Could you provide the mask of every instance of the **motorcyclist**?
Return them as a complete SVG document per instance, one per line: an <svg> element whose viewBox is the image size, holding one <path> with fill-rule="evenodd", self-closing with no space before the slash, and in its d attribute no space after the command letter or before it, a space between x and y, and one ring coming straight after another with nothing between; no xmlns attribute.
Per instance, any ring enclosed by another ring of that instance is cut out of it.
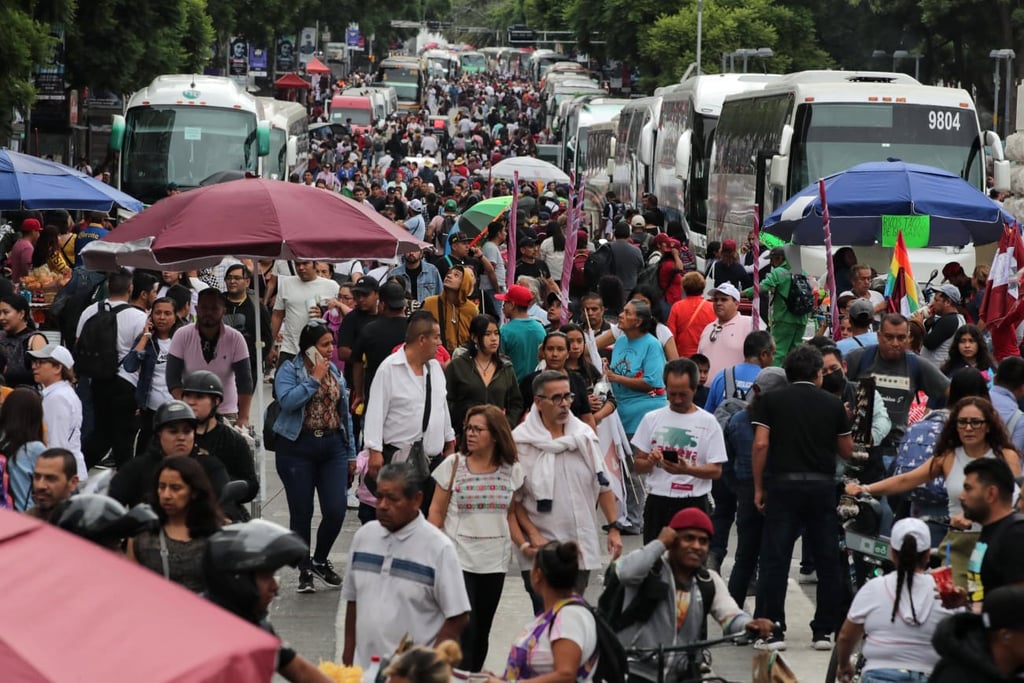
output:
<svg viewBox="0 0 1024 683"><path fill-rule="evenodd" d="M55 526L108 549L119 551L123 540L148 530L157 530L160 526L159 518L148 504L139 504L129 510L118 501L108 496L97 494L82 494L71 497L61 504L50 520Z"/></svg>
<svg viewBox="0 0 1024 683"><path fill-rule="evenodd" d="M212 602L272 634L276 634L268 619L268 608L280 589L274 572L287 565L295 566L309 555L308 547L298 535L274 523L259 519L243 523L228 525L210 537L203 565L208 597ZM297 654L288 644L282 641L278 657L277 672L293 683L328 683L329 679L311 663Z"/></svg>

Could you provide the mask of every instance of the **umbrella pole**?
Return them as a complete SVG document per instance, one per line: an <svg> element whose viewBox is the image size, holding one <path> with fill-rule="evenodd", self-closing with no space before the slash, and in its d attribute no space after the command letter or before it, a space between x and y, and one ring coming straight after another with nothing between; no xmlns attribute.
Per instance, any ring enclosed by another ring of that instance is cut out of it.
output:
<svg viewBox="0 0 1024 683"><path fill-rule="evenodd" d="M835 268L832 256L832 243L830 225L830 218L827 203L824 179L819 179L819 189L820 199L823 210L823 224L825 256L827 271L827 284L830 306L830 319L833 339L838 340L841 333L840 329L835 277Z"/></svg>
<svg viewBox="0 0 1024 683"><path fill-rule="evenodd" d="M254 274L253 280L255 296L254 300L256 336L255 344L257 377L255 379L257 404L255 416L250 415L250 422L254 427L254 438L258 461L259 489L258 504L253 516L257 518L262 517L262 511L266 501L266 453L262 439L265 410L263 349L263 342L261 334L261 316L262 302L259 291L259 277ZM258 258L255 262L256 269L260 268Z"/></svg>
<svg viewBox="0 0 1024 683"><path fill-rule="evenodd" d="M506 276L506 291L515 283L515 279L517 242L517 208L519 189L519 174L516 170L513 175L513 188L512 186L513 197L509 215L507 267Z"/></svg>

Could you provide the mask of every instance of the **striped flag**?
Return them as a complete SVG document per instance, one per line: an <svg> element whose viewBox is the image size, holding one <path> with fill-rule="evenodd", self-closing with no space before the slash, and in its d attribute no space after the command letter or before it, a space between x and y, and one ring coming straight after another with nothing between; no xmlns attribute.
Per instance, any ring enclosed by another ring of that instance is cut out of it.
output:
<svg viewBox="0 0 1024 683"><path fill-rule="evenodd" d="M1018 274L1019 269L1024 268L1024 247L1019 230L1015 223L1014 227L1005 226L998 249L993 260L979 315L989 328L998 326L1018 301L1020 294Z"/></svg>
<svg viewBox="0 0 1024 683"><path fill-rule="evenodd" d="M888 301L890 312L900 313L908 317L920 308L920 298L918 288L913 276L909 257L902 232L898 234L884 295Z"/></svg>

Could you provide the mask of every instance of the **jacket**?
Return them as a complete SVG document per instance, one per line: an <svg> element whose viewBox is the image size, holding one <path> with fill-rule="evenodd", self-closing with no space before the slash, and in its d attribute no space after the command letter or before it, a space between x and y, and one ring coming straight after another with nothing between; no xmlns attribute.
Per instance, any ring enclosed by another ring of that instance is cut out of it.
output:
<svg viewBox="0 0 1024 683"><path fill-rule="evenodd" d="M772 323L786 323L802 325L806 324L811 314L795 315L789 309L787 303L792 281L791 271L789 265L782 265L772 270L759 284L760 292L773 292L771 315ZM743 296L750 298L753 294L753 287L743 290Z"/></svg>
<svg viewBox="0 0 1024 683"><path fill-rule="evenodd" d="M622 557L615 564L617 575L625 589L624 604L629 606L636 597L640 586L657 561L662 563L660 574L665 595L647 621L630 625L616 634L625 648L655 648L661 645L670 646L680 644L676 627L676 586L674 574L668 562L666 547L656 538L641 548ZM703 606L704 615L696 615L702 622L710 614L721 626L725 634L740 633L753 618L741 609L730 596L725 582L717 572L709 571L710 579L715 582L715 596L711 606ZM648 675L652 680L656 680L656 662L637 662L638 673ZM679 663L680 655L673 657L666 656L666 671L674 670ZM690 610L697 608L697 603L691 598ZM693 591L692 596L699 596L701 591Z"/></svg>
<svg viewBox="0 0 1024 683"><path fill-rule="evenodd" d="M281 410L273 426L273 432L292 441L296 441L301 433L306 404L319 388L320 382L311 376L305 367L305 354L300 354L281 366L275 374L274 391ZM346 459L354 460L356 455L353 439L351 417L348 409L349 403L349 394L343 375L331 364L329 370L340 385L341 393L337 407L340 416L346 451Z"/></svg>
<svg viewBox="0 0 1024 683"><path fill-rule="evenodd" d="M439 295L425 298L420 309L430 311L440 323L442 340L442 345L452 354L458 347L469 341L469 326L472 319L480 313L478 307L468 299L475 286L475 277L471 269L464 268L461 286L454 296L449 290L443 289Z"/></svg>
<svg viewBox="0 0 1024 683"><path fill-rule="evenodd" d="M120 363L129 373L139 372L139 377L134 396L137 405L142 408L146 408L152 383L153 377L159 356L159 347L158 342L154 337L150 337L143 352L135 349L139 339L136 339L131 350Z"/></svg>
<svg viewBox="0 0 1024 683"><path fill-rule="evenodd" d="M417 300L422 303L427 297L439 295L443 290L443 284L437 267L425 260L421 260L421 268L417 280ZM406 295L411 298L411 286L405 264L402 263L390 271L386 277L402 276L406 281Z"/></svg>
<svg viewBox="0 0 1024 683"><path fill-rule="evenodd" d="M111 480L107 494L128 507L144 502L149 494L155 494L155 473L164 456L156 439L144 453L128 461ZM215 497L219 498L224 485L228 483L229 477L224 464L216 457L201 449L197 445L189 457L193 458L202 466L210 481Z"/></svg>
<svg viewBox="0 0 1024 683"><path fill-rule="evenodd" d="M473 406L484 404L493 405L504 411L510 425L514 426L518 424L523 414L523 403L513 367L508 359L496 354L494 358L499 365L490 384L485 385L475 364L475 358L466 347L460 347L453 355L452 359L445 369L449 409L453 427L458 434L462 434L462 428L466 412Z"/></svg>
<svg viewBox="0 0 1024 683"><path fill-rule="evenodd" d="M998 683L1020 681L1019 676L1002 674L995 666L988 641L988 635L983 626L982 616L974 613L958 613L939 624L931 642L941 658L932 673L928 683Z"/></svg>

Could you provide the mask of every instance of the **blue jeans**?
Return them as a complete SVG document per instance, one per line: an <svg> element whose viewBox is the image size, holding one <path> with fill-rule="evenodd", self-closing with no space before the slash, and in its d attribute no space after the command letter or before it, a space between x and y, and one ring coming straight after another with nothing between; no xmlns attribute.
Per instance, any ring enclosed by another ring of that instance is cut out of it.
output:
<svg viewBox="0 0 1024 683"><path fill-rule="evenodd" d="M736 502L736 525L737 539L734 563L728 582L729 593L739 606L744 604L750 582L756 574L762 540L764 517L754 506L754 489L752 480L734 480L732 484Z"/></svg>
<svg viewBox="0 0 1024 683"><path fill-rule="evenodd" d="M840 594L837 505L835 484L831 481L774 481L766 482L766 504L760 558L760 568L755 616L779 622L785 630L785 602L789 572L795 543L802 529L811 547L818 578L815 613L811 623L811 630L818 633L834 633L839 626L840 612L839 598Z"/></svg>
<svg viewBox="0 0 1024 683"><path fill-rule="evenodd" d="M326 560L341 530L347 507L348 461L344 456L345 448L342 432L335 432L319 438L304 431L295 442L279 436L276 454L276 468L285 490L289 511L289 527L311 546L311 530L314 490L319 498L322 519L318 531L313 559L320 564ZM300 568L308 568L310 564L308 559L300 564Z"/></svg>
<svg viewBox="0 0 1024 683"><path fill-rule="evenodd" d="M711 516L714 532L709 549L709 554L715 556L720 566L726 556L729 536L737 511L737 497L733 487L735 480L735 476L723 474L719 479L713 480L712 487L712 495L714 502L714 508Z"/></svg>
<svg viewBox="0 0 1024 683"><path fill-rule="evenodd" d="M927 683L929 675L920 671L914 671L899 669L874 669L862 674L861 683Z"/></svg>

